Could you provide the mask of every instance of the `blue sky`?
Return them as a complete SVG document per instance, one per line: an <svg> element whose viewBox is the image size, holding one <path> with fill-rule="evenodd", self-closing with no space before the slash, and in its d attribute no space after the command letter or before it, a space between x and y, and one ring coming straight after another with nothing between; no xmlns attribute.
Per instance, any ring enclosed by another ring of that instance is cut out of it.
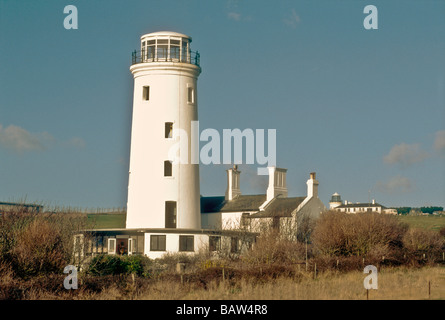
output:
<svg viewBox="0 0 445 320"><path fill-rule="evenodd" d="M138 49L141 34L164 30L181 32L193 37L192 50L200 52L202 72L198 81L200 129L214 128L221 132L227 128L277 129L277 166L288 169L287 180L290 197L305 195L309 172L316 171L321 199L326 205L335 191L348 201L367 202L370 197L387 206L404 206L445 205L445 1L257 1L190 1L131 0L127 1L75 0L28 1L0 0L0 201L26 200L51 205L89 208L126 206L130 138L133 80L129 70L132 50ZM223 195L226 187L226 165L200 165L201 195ZM267 177L256 175L256 166L240 165L242 194L266 193ZM370 3L378 8L378 30L365 30L363 8ZM66 30L63 26L65 5L75 5L78 10L78 30Z"/></svg>

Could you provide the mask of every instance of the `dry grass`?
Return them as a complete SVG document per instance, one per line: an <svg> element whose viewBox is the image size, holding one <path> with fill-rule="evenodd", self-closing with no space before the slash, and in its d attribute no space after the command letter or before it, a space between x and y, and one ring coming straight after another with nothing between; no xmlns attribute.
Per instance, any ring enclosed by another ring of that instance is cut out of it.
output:
<svg viewBox="0 0 445 320"><path fill-rule="evenodd" d="M366 300L366 292L363 285L366 274L357 271L348 273L328 272L320 274L315 280L312 273L301 273L299 277L282 277L262 282L249 280L244 278L233 281L223 281L213 280L204 287L195 282L179 281L173 279L159 280L139 279L135 282L127 281L106 284L104 278L103 289L97 292L86 290L80 285L78 290L66 290L58 293L39 290L30 290L27 294L25 299L37 300L41 299L54 300L66 299L73 300L120 300L124 299L147 300ZM369 291L369 300L424 300L429 299L438 300L445 299L445 269L441 267L426 267L419 269L409 269L404 267L379 270L378 277L378 289ZM431 295L429 295L429 282L431 282Z"/></svg>
<svg viewBox="0 0 445 320"><path fill-rule="evenodd" d="M280 278L262 283L253 283L245 279L230 283L226 281L212 281L205 289L193 283L181 283L177 281L155 281L132 297L141 300L273 300L366 300L366 291L363 285L365 274L360 272L350 272L345 274L334 272L327 272L314 279L312 274L303 274L301 278ZM445 269L438 267L419 269L411 269L401 268L380 270L378 277L378 289L369 291L369 300L412 300L435 299L445 299ZM112 286L98 295L91 295L88 299L123 299L122 292L116 286ZM429 296L428 284L431 280L431 296Z"/></svg>
<svg viewBox="0 0 445 320"><path fill-rule="evenodd" d="M253 284L243 278L234 285L228 285L224 282L216 283L215 281L210 284L208 290L192 288L188 286L182 287L177 283L170 283L165 286L160 283L149 291L141 294L137 299L185 299L189 300L214 299L228 299L241 300L245 299L262 300L359 300L366 299L366 291L363 286L363 282L366 275L360 272L352 272L345 274L328 272L320 275L317 279L313 279L313 274L306 274L300 279L280 278L261 284ZM431 299L445 299L445 268L434 267L414 270L403 269L390 269L379 272L378 284L380 288L369 291L369 299L382 300L405 300L412 299L417 300L428 299L428 281L431 281Z"/></svg>

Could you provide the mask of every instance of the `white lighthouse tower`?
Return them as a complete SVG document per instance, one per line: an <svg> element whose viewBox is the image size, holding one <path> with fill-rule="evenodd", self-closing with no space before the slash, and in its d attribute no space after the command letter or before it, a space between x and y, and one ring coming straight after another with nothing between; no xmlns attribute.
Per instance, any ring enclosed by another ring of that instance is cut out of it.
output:
<svg viewBox="0 0 445 320"><path fill-rule="evenodd" d="M201 229L199 174L199 164L193 164L191 160L191 121L198 121L197 79L201 71L199 63L199 54L191 51L190 46L192 38L186 35L174 32L156 32L141 36L141 52L133 52L133 60L130 69L134 77L134 95L132 123L126 228ZM187 143L181 140L180 159L188 159L187 163L172 164L169 153L178 143L175 132L187 133Z"/></svg>

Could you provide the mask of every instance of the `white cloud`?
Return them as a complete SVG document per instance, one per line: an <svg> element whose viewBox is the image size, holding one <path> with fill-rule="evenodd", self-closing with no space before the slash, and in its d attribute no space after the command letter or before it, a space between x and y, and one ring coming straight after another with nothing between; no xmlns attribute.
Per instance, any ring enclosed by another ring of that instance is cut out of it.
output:
<svg viewBox="0 0 445 320"><path fill-rule="evenodd" d="M403 166L410 165L421 162L430 156L427 153L421 149L419 144L410 144L402 143L397 145L393 146L389 153L383 159L385 163L392 164L399 164Z"/></svg>
<svg viewBox="0 0 445 320"><path fill-rule="evenodd" d="M295 9L292 9L291 15L283 19L284 24L290 27L295 28L296 28L297 24L299 24L301 20L299 16L296 12Z"/></svg>
<svg viewBox="0 0 445 320"><path fill-rule="evenodd" d="M385 182L377 181L375 189L383 193L391 194L398 193L407 193L412 191L414 186L412 182L408 178L401 176L397 176L392 178Z"/></svg>
<svg viewBox="0 0 445 320"><path fill-rule="evenodd" d="M78 148L84 148L86 144L84 140L78 137L74 137L66 141L59 142L50 134L48 132L32 133L18 126L10 125L5 128L0 124L0 147L7 149L20 154L33 151L44 151L55 145L59 145Z"/></svg>
<svg viewBox="0 0 445 320"><path fill-rule="evenodd" d="M445 151L445 130L441 130L441 131L436 132L436 138L435 136L434 146L435 150L440 151Z"/></svg>
<svg viewBox="0 0 445 320"><path fill-rule="evenodd" d="M241 19L241 14L239 13L233 12L229 12L228 14L228 18L231 20L240 21Z"/></svg>
<svg viewBox="0 0 445 320"><path fill-rule="evenodd" d="M50 134L46 132L38 133L31 133L24 129L18 126L12 125L5 128L0 125L0 145L8 149L12 150L16 152L21 153L28 151L41 151L47 149L48 145L54 142L54 138Z"/></svg>
<svg viewBox="0 0 445 320"><path fill-rule="evenodd" d="M68 140L66 144L69 146L75 147L78 148L84 148L86 144L84 140L78 137L74 137L69 140Z"/></svg>

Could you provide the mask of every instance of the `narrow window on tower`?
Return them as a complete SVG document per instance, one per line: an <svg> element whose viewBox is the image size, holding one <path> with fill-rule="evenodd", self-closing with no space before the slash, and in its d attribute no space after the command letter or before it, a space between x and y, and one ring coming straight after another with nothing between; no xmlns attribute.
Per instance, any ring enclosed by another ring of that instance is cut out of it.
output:
<svg viewBox="0 0 445 320"><path fill-rule="evenodd" d="M189 87L187 88L188 90L188 95L187 102L193 104L194 102L194 91L193 87Z"/></svg>
<svg viewBox="0 0 445 320"><path fill-rule="evenodd" d="M148 86L144 86L143 89L143 99L144 101L148 101L149 99L150 91L150 87Z"/></svg>
<svg viewBox="0 0 445 320"><path fill-rule="evenodd" d="M172 122L166 122L165 125L165 138L172 138L173 124Z"/></svg>
<svg viewBox="0 0 445 320"><path fill-rule="evenodd" d="M176 202L174 201L166 201L165 204L165 228L176 228Z"/></svg>
<svg viewBox="0 0 445 320"><path fill-rule="evenodd" d="M172 175L172 162L168 160L166 161L164 161L164 176L167 177L171 177Z"/></svg>

